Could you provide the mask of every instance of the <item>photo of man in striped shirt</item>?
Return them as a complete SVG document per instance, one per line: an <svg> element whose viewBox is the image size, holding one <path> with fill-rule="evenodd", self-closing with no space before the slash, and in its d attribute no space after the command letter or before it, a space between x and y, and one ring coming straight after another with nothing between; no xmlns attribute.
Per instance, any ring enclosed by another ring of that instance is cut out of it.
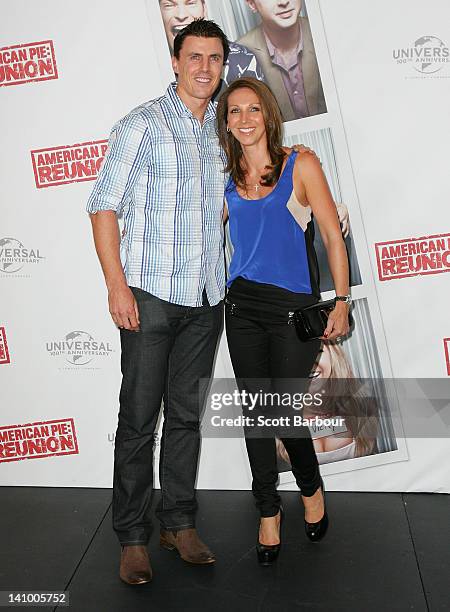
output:
<svg viewBox="0 0 450 612"><path fill-rule="evenodd" d="M222 213L225 182L224 157L215 132L215 104L210 100L218 85L229 51L228 41L220 28L209 20L195 20L179 33L174 42L173 66L178 82L170 84L165 94L134 109L113 127L106 157L87 205L91 218L96 249L105 277L111 316L120 330L122 379L119 419L115 442L113 498L113 526L122 547L120 577L129 584L150 582L152 575L147 549L151 526L151 499L153 488L153 442L162 399L164 403L164 421L160 457L161 499L155 512L161 524L161 544L168 549L177 550L184 560L197 564L212 564L216 559L197 534L195 527L196 500L195 483L199 451L199 412L207 390L199 388L199 380L211 377L214 356L222 322L222 303L225 281ZM117 218L123 216L124 230L121 237Z"/></svg>

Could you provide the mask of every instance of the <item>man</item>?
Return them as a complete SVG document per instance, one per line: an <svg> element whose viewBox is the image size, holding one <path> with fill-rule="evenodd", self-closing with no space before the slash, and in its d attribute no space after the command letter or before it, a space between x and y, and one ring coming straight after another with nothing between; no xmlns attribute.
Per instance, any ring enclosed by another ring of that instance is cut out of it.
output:
<svg viewBox="0 0 450 612"><path fill-rule="evenodd" d="M237 41L253 51L263 70L264 80L276 96L284 121L288 121L327 112L321 80L308 19L299 17L303 0L246 0L251 10L258 13L262 23Z"/></svg>
<svg viewBox="0 0 450 612"><path fill-rule="evenodd" d="M205 0L159 0L161 14L168 44L171 53L173 56L174 40L175 36L185 27L195 19L204 18L208 18ZM232 81L243 76L248 76L263 80L264 78L261 68L254 54L243 46L236 43L229 43L230 50L229 55L224 67L223 77L224 85L228 86Z"/></svg>
<svg viewBox="0 0 450 612"><path fill-rule="evenodd" d="M115 323L120 328L122 380L119 419L115 444L113 497L113 526L122 546L120 578L129 584L150 582L152 574L146 547L150 532L150 503L152 492L153 437L163 398L165 416L161 443L160 466L161 499L156 511L161 524L161 546L171 550L176 549L184 560L197 564L211 564L216 560L195 531L195 485L199 448L199 413L205 397L205 388L199 388L199 380L210 378L222 317L222 300L224 292L223 234L222 213L225 182L223 155L215 132L215 107L211 98L219 83L229 49L227 39L219 27L211 21L199 20L193 22L177 36L174 45L173 68L179 79L170 85L164 95L133 110L114 127L105 161L87 205L91 218L96 248L106 280L110 312ZM123 213L124 231L120 245L117 217Z"/></svg>

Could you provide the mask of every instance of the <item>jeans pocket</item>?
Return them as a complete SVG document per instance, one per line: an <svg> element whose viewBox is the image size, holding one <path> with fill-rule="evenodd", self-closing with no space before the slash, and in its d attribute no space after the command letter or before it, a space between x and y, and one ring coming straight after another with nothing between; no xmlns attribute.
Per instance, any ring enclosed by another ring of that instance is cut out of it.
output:
<svg viewBox="0 0 450 612"><path fill-rule="evenodd" d="M130 288L135 298L138 303L141 301L149 301L157 299L153 295L146 291L136 287L130 286Z"/></svg>
<svg viewBox="0 0 450 612"><path fill-rule="evenodd" d="M139 314L140 330L142 333L151 332L162 332L169 329L169 322L168 317L170 306L166 303L155 296L143 290L134 287L130 287L136 300Z"/></svg>

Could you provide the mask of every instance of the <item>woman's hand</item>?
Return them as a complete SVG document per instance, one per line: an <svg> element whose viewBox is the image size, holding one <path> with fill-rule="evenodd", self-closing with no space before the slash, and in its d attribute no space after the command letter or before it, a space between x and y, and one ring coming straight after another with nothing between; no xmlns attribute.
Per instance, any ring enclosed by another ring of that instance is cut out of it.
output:
<svg viewBox="0 0 450 612"><path fill-rule="evenodd" d="M321 339L324 340L334 340L339 339L345 336L349 333L349 323L348 319L349 307L345 302L337 301L334 308L329 314L327 326Z"/></svg>

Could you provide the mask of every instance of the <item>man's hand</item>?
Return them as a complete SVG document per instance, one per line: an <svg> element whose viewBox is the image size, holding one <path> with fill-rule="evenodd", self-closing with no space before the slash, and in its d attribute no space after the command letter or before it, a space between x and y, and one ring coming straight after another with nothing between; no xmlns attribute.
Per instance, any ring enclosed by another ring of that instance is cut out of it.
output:
<svg viewBox="0 0 450 612"><path fill-rule="evenodd" d="M293 146L292 144L292 149L298 153L308 153L314 156L318 159L319 159L316 154L315 151L306 146L302 144L294 144Z"/></svg>
<svg viewBox="0 0 450 612"><path fill-rule="evenodd" d="M343 237L345 238L349 235L350 229L349 213L346 205L342 203L337 203L336 206L339 220L341 225L342 233Z"/></svg>
<svg viewBox="0 0 450 612"><path fill-rule="evenodd" d="M91 220L96 250L103 270L108 290L109 311L115 324L120 328L135 331L139 331L139 314L137 304L133 294L128 285L125 277L120 258L120 232L116 214L112 209L91 214Z"/></svg>
<svg viewBox="0 0 450 612"><path fill-rule="evenodd" d="M109 289L108 295L109 309L112 318L117 327L133 331L139 331L139 313L137 303L131 290L127 285L121 284L120 286Z"/></svg>

